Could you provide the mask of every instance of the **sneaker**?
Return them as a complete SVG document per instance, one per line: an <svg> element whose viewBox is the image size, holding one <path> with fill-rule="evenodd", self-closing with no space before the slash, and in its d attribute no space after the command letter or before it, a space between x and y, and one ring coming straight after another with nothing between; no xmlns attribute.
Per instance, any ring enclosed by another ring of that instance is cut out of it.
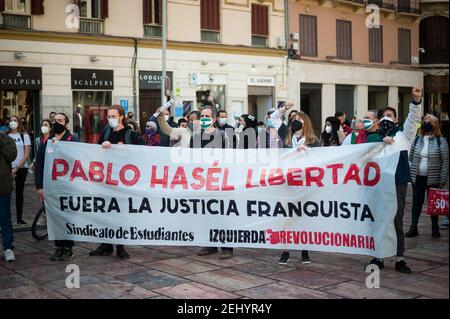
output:
<svg viewBox="0 0 450 319"><path fill-rule="evenodd" d="M129 259L130 257L126 250L125 250L123 246L119 246L118 244L116 252L117 256L118 257L122 259Z"/></svg>
<svg viewBox="0 0 450 319"><path fill-rule="evenodd" d="M380 270L384 268L384 263L383 259L375 258L373 258L370 262L369 264L377 265Z"/></svg>
<svg viewBox="0 0 450 319"><path fill-rule="evenodd" d="M283 252L279 260L278 264L283 265L287 265L289 261L290 257L290 253L288 252Z"/></svg>
<svg viewBox="0 0 450 319"><path fill-rule="evenodd" d="M101 244L98 248L90 252L89 253L90 256L97 256L110 255L113 253L113 249L111 245Z"/></svg>
<svg viewBox="0 0 450 319"><path fill-rule="evenodd" d="M60 247L56 248L56 249L54 253L50 258L50 260L55 261L59 261L61 256L63 253L63 248Z"/></svg>
<svg viewBox="0 0 450 319"><path fill-rule="evenodd" d="M400 261L395 263L395 270L401 273L407 274L411 274L412 273L411 269L407 266L405 261L403 260Z"/></svg>
<svg viewBox="0 0 450 319"><path fill-rule="evenodd" d="M233 257L233 249L231 248L222 248L222 251L219 257L221 259L228 259L232 257Z"/></svg>
<svg viewBox="0 0 450 319"><path fill-rule="evenodd" d="M74 256L74 254L72 250L72 248L65 248L62 253L60 257L59 256L59 261L67 261L71 260Z"/></svg>
<svg viewBox="0 0 450 319"><path fill-rule="evenodd" d="M9 249L4 251L4 257L6 262L12 262L16 260L14 253L12 249Z"/></svg>
<svg viewBox="0 0 450 319"><path fill-rule="evenodd" d="M417 227L410 227L409 231L405 233L405 237L408 238L417 237L419 235Z"/></svg>
<svg viewBox="0 0 450 319"><path fill-rule="evenodd" d="M198 257L199 256L205 256L213 254L218 253L218 249L215 247L206 247L201 249L197 252Z"/></svg>
<svg viewBox="0 0 450 319"><path fill-rule="evenodd" d="M310 264L311 262L308 251L302 251L301 257L302 261L302 264Z"/></svg>

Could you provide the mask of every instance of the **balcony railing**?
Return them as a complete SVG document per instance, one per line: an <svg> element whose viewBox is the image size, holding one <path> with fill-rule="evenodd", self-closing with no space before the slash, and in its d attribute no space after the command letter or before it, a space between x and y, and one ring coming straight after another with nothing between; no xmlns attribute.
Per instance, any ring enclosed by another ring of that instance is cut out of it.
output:
<svg viewBox="0 0 450 319"><path fill-rule="evenodd" d="M334 0L337 2L347 3L360 5L364 5L366 0Z"/></svg>
<svg viewBox="0 0 450 319"><path fill-rule="evenodd" d="M80 27L79 31L80 33L99 34L103 34L103 20L99 19L84 18L80 18Z"/></svg>
<svg viewBox="0 0 450 319"><path fill-rule="evenodd" d="M408 13L421 15L420 5L420 1L418 0L397 0L397 11L400 13Z"/></svg>
<svg viewBox="0 0 450 319"><path fill-rule="evenodd" d="M11 28L28 29L31 27L31 22L30 16L24 15L20 15L3 13L2 15L1 13L1 25Z"/></svg>
<svg viewBox="0 0 450 319"><path fill-rule="evenodd" d="M382 9L391 10L391 11L395 11L395 0L366 0L366 5L376 5Z"/></svg>
<svg viewBox="0 0 450 319"><path fill-rule="evenodd" d="M161 38L162 36L162 26L158 25L144 25L144 35L145 37L156 38Z"/></svg>
<svg viewBox="0 0 450 319"><path fill-rule="evenodd" d="M268 38L263 36L254 36L253 34L252 39L252 46L257 47L267 47L268 45Z"/></svg>
<svg viewBox="0 0 450 319"><path fill-rule="evenodd" d="M214 31L201 30L201 40L202 42L206 42L219 43L220 41L220 32Z"/></svg>

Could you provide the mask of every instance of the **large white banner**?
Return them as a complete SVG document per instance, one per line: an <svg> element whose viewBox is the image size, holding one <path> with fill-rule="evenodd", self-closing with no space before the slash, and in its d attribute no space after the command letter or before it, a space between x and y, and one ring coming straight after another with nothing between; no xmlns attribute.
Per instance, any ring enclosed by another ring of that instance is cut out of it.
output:
<svg viewBox="0 0 450 319"><path fill-rule="evenodd" d="M250 150L192 149L115 145L110 149L103 149L98 145L67 142L48 145L45 163L44 189L49 233L49 239L110 243L132 245L163 245L267 248L272 249L325 251L385 257L396 255L396 237L393 222L396 211L395 173L400 149L379 143L310 149L302 152L289 149L258 149Z"/></svg>

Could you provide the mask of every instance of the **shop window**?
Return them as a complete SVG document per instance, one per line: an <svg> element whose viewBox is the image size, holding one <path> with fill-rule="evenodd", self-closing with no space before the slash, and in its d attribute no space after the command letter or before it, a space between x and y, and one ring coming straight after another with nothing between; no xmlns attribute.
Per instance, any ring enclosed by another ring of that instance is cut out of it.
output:
<svg viewBox="0 0 450 319"><path fill-rule="evenodd" d="M78 135L81 141L94 144L97 144L103 129L107 123L107 111L109 106L111 106L112 98L111 91L73 91L73 133Z"/></svg>
<svg viewBox="0 0 450 319"><path fill-rule="evenodd" d="M200 110L207 106L213 107L216 111L224 108L225 104L225 85L203 85L197 87L196 95L197 99L197 108Z"/></svg>

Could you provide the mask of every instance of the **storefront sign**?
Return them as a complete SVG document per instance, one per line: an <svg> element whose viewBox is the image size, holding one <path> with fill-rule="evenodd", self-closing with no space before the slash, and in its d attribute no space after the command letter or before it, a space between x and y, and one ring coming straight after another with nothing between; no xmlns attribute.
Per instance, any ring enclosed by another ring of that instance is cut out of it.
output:
<svg viewBox="0 0 450 319"><path fill-rule="evenodd" d="M71 76L72 90L114 90L113 70L102 70L80 69L71 69Z"/></svg>
<svg viewBox="0 0 450 319"><path fill-rule="evenodd" d="M251 86L275 86L275 77L269 76L249 76L248 79L248 85Z"/></svg>
<svg viewBox="0 0 450 319"><path fill-rule="evenodd" d="M42 90L42 68L28 67L4 66L0 66L0 90Z"/></svg>
<svg viewBox="0 0 450 319"><path fill-rule="evenodd" d="M139 71L139 89L161 89L162 72L156 71ZM170 83L172 83L173 77L173 72L166 72L166 74L169 78L170 79Z"/></svg>

